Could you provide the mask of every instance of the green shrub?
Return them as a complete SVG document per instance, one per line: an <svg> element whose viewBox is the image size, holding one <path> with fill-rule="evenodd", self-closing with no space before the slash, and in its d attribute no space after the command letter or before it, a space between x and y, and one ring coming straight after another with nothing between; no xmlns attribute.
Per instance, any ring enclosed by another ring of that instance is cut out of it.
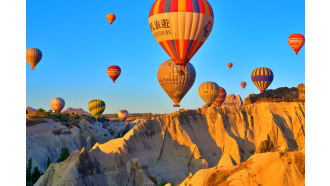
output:
<svg viewBox="0 0 330 186"><path fill-rule="evenodd" d="M39 178L42 174L39 170L38 167L34 167L33 172L31 178L33 183L36 183Z"/></svg>
<svg viewBox="0 0 330 186"><path fill-rule="evenodd" d="M46 115L46 111L44 109L40 108L35 112L39 115Z"/></svg>
<svg viewBox="0 0 330 186"><path fill-rule="evenodd" d="M69 152L68 147L65 147L60 150L62 151L60 157L57 161L57 162L61 162L65 160L69 157L70 153Z"/></svg>
<svg viewBox="0 0 330 186"><path fill-rule="evenodd" d="M32 164L32 159L31 156L28 160L28 166L26 172L26 185L31 186L29 185L34 185L40 177L43 174L39 171L38 167L35 166L32 173L31 174Z"/></svg>

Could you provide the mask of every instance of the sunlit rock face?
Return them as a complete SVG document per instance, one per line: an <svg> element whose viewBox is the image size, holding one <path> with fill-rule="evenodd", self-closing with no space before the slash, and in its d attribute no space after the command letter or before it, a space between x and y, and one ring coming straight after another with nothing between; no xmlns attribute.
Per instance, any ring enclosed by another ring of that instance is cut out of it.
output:
<svg viewBox="0 0 330 186"><path fill-rule="evenodd" d="M243 102L240 96L240 95L235 96L235 94L229 94L231 95L227 95L225 100L223 104L223 105L230 106L242 106L243 104Z"/></svg>
<svg viewBox="0 0 330 186"><path fill-rule="evenodd" d="M187 177L194 175L200 170L217 166L232 167L248 160L252 155L256 156L255 151L266 140L271 142L265 146L272 144L272 149L288 149L294 152L305 147L305 105L301 102L262 102L240 107L224 106L220 108L211 107L206 109L184 110L146 120L136 125L121 138L113 139L104 143L96 143L90 151L74 151L66 161L52 164L35 185L157 185L165 181L180 185ZM198 185L190 181L191 185Z"/></svg>

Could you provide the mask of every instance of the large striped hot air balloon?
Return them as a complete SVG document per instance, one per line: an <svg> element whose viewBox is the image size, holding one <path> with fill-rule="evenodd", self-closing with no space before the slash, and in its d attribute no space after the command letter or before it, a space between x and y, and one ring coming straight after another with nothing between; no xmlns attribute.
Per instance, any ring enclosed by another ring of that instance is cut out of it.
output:
<svg viewBox="0 0 330 186"><path fill-rule="evenodd" d="M212 7L207 0L156 0L152 6L149 15L149 22L150 28L155 38L166 52L174 61L177 65L181 65L183 70L185 66L207 39L212 29L214 18Z"/></svg>
<svg viewBox="0 0 330 186"><path fill-rule="evenodd" d="M220 91L220 88L217 83L209 81L203 83L199 86L198 91L200 96L206 104L208 106L210 106L213 102L218 96Z"/></svg>
<svg viewBox="0 0 330 186"><path fill-rule="evenodd" d="M98 118L104 111L106 106L104 101L100 100L93 100L88 103L88 108L91 114L97 119L98 119Z"/></svg>
<svg viewBox="0 0 330 186"><path fill-rule="evenodd" d="M241 82L241 87L244 89L246 86L246 82L242 81L244 82Z"/></svg>
<svg viewBox="0 0 330 186"><path fill-rule="evenodd" d="M28 63L29 63L33 70L35 69L35 67L40 61L42 57L42 53L39 49L35 48L29 48L26 52L26 59Z"/></svg>
<svg viewBox="0 0 330 186"><path fill-rule="evenodd" d="M116 17L115 14L109 13L106 17L109 23L111 24L115 21Z"/></svg>
<svg viewBox="0 0 330 186"><path fill-rule="evenodd" d="M64 108L65 104L65 102L62 98L56 97L57 98L53 98L50 103L51 107L54 111L54 112L58 113Z"/></svg>
<svg viewBox="0 0 330 186"><path fill-rule="evenodd" d="M297 33L290 35L288 39L288 42L290 46L296 53L297 56L299 51L302 48L305 42L305 39L303 35L298 33Z"/></svg>
<svg viewBox="0 0 330 186"><path fill-rule="evenodd" d="M221 87L219 87L220 89L218 97L213 101L212 106L216 107L220 107L224 102L226 98L226 94L227 96L225 89Z"/></svg>
<svg viewBox="0 0 330 186"><path fill-rule="evenodd" d="M256 87L260 90L261 93L265 91L263 90L266 90L268 86L272 83L274 75L272 71L269 68L261 67L259 68L254 69L251 75L251 78Z"/></svg>
<svg viewBox="0 0 330 186"><path fill-rule="evenodd" d="M128 111L126 110L120 110L118 113L119 120L121 121L125 121L127 119L128 115Z"/></svg>
<svg viewBox="0 0 330 186"><path fill-rule="evenodd" d="M185 95L190 89L194 83L196 75L195 69L191 63L187 63L189 64L184 68L183 73L183 74L180 73L181 67L175 64L173 60L168 60L163 63L160 66L157 74L159 83L164 90L174 103L173 107L180 107L179 103Z"/></svg>
<svg viewBox="0 0 330 186"><path fill-rule="evenodd" d="M121 72L121 68L119 66L113 65L111 66L109 66L107 70L107 73L109 77L113 80L113 83L115 83L115 80L120 76Z"/></svg>

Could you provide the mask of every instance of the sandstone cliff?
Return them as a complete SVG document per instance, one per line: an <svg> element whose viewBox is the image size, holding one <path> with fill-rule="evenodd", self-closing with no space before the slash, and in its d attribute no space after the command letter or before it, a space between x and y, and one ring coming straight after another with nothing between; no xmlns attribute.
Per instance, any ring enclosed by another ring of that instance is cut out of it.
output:
<svg viewBox="0 0 330 186"><path fill-rule="evenodd" d="M284 87L278 88L274 90L270 89L271 90L266 90L262 93L258 94L250 94L246 99L245 97L243 106L245 106L253 103L262 102L305 102L305 85L303 84L299 84L297 88L294 87L290 88Z"/></svg>
<svg viewBox="0 0 330 186"><path fill-rule="evenodd" d="M250 157L247 161L242 163L237 166L224 166L218 165L209 169L203 169L199 171L193 176L188 176L179 186L186 186L191 185L202 186L231 185L240 186L253 185L274 186L285 185L292 186L294 185L299 186L305 185L305 154L304 149L300 151L290 152L278 152L258 153Z"/></svg>
<svg viewBox="0 0 330 186"><path fill-rule="evenodd" d="M229 94L231 95L227 95L225 100L223 104L223 105L230 106L242 106L243 104L243 102L240 96L240 95L235 96L235 94Z"/></svg>
<svg viewBox="0 0 330 186"><path fill-rule="evenodd" d="M255 154L255 150L266 149L283 149L287 151L296 151L305 147L305 107L303 102L261 102L241 107L228 107L188 110L184 110L146 120L135 126L124 137L111 140L102 144L96 143L91 151L74 151L66 161L52 164L35 185L155 185L167 181L178 185L191 174L195 174L198 170L219 166L237 166L251 158L264 155ZM265 147L258 149L260 145Z"/></svg>

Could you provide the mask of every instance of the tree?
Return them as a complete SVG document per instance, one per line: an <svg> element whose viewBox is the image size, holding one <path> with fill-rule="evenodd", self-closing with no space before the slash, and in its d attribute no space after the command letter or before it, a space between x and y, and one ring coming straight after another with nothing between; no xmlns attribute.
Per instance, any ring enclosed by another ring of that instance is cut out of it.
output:
<svg viewBox="0 0 330 186"><path fill-rule="evenodd" d="M35 184L41 175L42 175L38 168L38 167L35 166L33 170L32 176L31 176L33 184L34 182Z"/></svg>
<svg viewBox="0 0 330 186"><path fill-rule="evenodd" d="M62 151L60 157L57 161L57 162L61 162L65 160L69 157L70 153L69 152L68 147L65 147L60 150Z"/></svg>
<svg viewBox="0 0 330 186"><path fill-rule="evenodd" d="M26 172L26 182L32 181L31 176L32 163L32 159L31 156L28 160L28 166Z"/></svg>
<svg viewBox="0 0 330 186"><path fill-rule="evenodd" d="M28 114L28 110L26 110L26 116Z"/></svg>
<svg viewBox="0 0 330 186"><path fill-rule="evenodd" d="M47 169L51 163L50 160L50 158L48 156L47 163Z"/></svg>

